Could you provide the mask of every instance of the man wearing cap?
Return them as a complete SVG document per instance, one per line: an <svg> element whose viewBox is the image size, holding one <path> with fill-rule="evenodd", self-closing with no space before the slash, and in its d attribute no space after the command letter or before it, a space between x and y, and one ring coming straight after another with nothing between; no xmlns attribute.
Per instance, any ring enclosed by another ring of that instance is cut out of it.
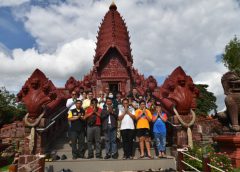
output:
<svg viewBox="0 0 240 172"><path fill-rule="evenodd" d="M157 149L159 153L159 158L164 157L165 157L166 145L166 125L167 117L166 113L162 112L161 105L161 103L157 101L155 104L156 108L156 111L153 116L153 120L154 126L153 125L154 138L156 142Z"/></svg>
<svg viewBox="0 0 240 172"><path fill-rule="evenodd" d="M72 145L72 153L73 159L82 158L84 158L84 153L85 127L84 115L84 111L82 107L82 101L80 100L76 100L75 107L76 105L76 108L69 111L68 116L68 121L71 122L70 133L70 137Z"/></svg>

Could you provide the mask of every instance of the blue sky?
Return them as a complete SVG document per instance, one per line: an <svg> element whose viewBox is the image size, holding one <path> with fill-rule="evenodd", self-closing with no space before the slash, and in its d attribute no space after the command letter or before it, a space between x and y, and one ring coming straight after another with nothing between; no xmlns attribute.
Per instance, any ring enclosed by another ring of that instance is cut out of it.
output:
<svg viewBox="0 0 240 172"><path fill-rule="evenodd" d="M161 83L176 67L181 66L193 79L195 83L203 83L209 85L209 91L214 92L218 99L219 110L224 107L224 96L221 84L221 77L227 70L221 62L221 55L224 51L224 47L235 35L239 37L240 33L240 12L239 1L235 0L203 0L199 1L185 0L164 0L160 1L152 0L133 0L129 1L123 0L118 0L116 3L119 11L125 20L129 31L133 58L134 62L134 67L146 76L152 75ZM5 86L8 90L16 92L20 89L26 80L37 67L41 70L58 86L62 87L70 76L80 79L91 69L98 27L105 14L108 10L111 0L60 0L62 1L53 0L49 1L45 0L0 0L0 78L1 76L0 86Z"/></svg>
<svg viewBox="0 0 240 172"><path fill-rule="evenodd" d="M25 49L34 47L35 41L35 39L25 30L24 25L21 21L17 21L13 15L12 16L12 11L10 7L3 7L1 8L0 9L0 42L6 46L7 48L11 50L17 48L22 48L24 51Z"/></svg>

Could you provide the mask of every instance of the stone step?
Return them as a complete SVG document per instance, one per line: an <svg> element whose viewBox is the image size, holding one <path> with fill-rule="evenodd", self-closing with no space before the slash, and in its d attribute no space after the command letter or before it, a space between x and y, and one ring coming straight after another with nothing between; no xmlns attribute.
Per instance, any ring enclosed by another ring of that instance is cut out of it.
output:
<svg viewBox="0 0 240 172"><path fill-rule="evenodd" d="M59 142L55 144L51 149L56 150L64 150L71 149L71 147L69 143L67 142L60 142L59 144ZM134 147L138 147L139 143L140 142L134 141L133 145ZM104 140L101 142L102 149L103 148L105 147ZM154 147L155 144L154 141L151 141L151 147ZM118 143L118 147L122 148L122 143ZM84 147L87 147L87 143L85 140L85 144Z"/></svg>
<svg viewBox="0 0 240 172"><path fill-rule="evenodd" d="M176 163L175 158L171 157L167 157L169 158L155 159L146 159L122 160L112 160L114 159L104 160L94 159L88 160L84 159L70 160L47 162L45 163L45 167L48 168L52 165L54 170L54 172L58 172L63 169L69 169L73 172L96 172L111 171L115 172L126 171L138 171L152 169L167 169L171 168L175 170L176 168Z"/></svg>
<svg viewBox="0 0 240 172"><path fill-rule="evenodd" d="M61 157L62 155L66 155L67 156L67 160L72 160L72 151L71 149L66 151L58 150L55 152L51 154L59 155L57 156ZM136 158L140 157L140 152L139 148L136 148L134 151L133 156ZM118 149L118 159L121 159L123 157L124 153L123 154L123 149ZM157 154L154 148L149 149L151 150L151 155L154 156L158 156L155 154ZM166 154L169 155L170 155L170 148L167 148L166 150ZM105 151L106 150L102 149L102 154L104 158L105 155ZM87 157L88 153L87 149L85 152L85 157Z"/></svg>

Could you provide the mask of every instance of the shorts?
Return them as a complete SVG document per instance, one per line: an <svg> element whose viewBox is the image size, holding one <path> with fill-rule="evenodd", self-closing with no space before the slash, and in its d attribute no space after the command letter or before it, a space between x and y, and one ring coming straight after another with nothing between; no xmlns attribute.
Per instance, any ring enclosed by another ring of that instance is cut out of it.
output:
<svg viewBox="0 0 240 172"><path fill-rule="evenodd" d="M143 137L141 136L149 137L150 135L150 130L146 128L139 128L141 129L137 129L136 133L137 137Z"/></svg>

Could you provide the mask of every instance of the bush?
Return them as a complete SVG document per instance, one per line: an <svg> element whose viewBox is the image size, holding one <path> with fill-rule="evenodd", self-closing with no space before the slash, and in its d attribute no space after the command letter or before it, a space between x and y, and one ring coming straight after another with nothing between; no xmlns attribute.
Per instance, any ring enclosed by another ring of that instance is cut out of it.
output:
<svg viewBox="0 0 240 172"><path fill-rule="evenodd" d="M210 164L227 172L228 171L232 171L234 170L232 165L231 163L231 159L229 158L228 157L226 153L222 153L216 152L213 146L211 145L202 146L195 144L193 149L189 150L187 153L203 161L203 155L208 155L208 156L210 159ZM201 171L203 170L202 163L202 162L197 161L192 158L188 157L189 156L184 155L184 161ZM211 171L214 172L219 172L219 171L212 168ZM186 170L192 170L190 167L186 166Z"/></svg>

